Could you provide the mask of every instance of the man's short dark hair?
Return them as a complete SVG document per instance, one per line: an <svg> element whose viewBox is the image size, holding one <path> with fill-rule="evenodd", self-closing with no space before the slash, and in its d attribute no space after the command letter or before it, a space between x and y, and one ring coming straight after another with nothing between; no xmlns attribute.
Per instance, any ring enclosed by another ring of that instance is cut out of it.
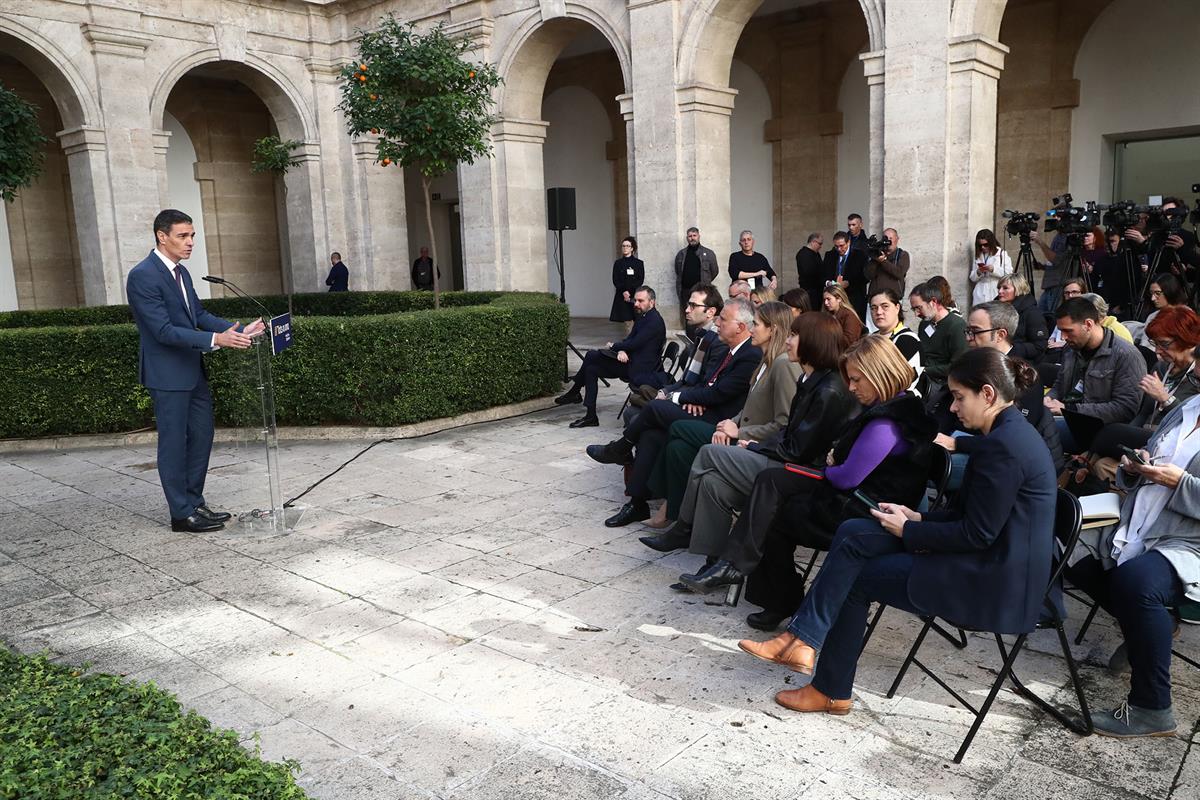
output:
<svg viewBox="0 0 1200 800"><path fill-rule="evenodd" d="M331 253L331 257L336 259L341 260L341 254L335 251Z"/></svg>
<svg viewBox="0 0 1200 800"><path fill-rule="evenodd" d="M810 244L815 241L823 238L820 233L810 233L807 238L806 244Z"/></svg>
<svg viewBox="0 0 1200 800"><path fill-rule="evenodd" d="M918 296L926 303L935 301L940 305L945 306L945 297L941 287L932 282L924 282L914 288L912 294Z"/></svg>
<svg viewBox="0 0 1200 800"><path fill-rule="evenodd" d="M641 285L635 290L634 294L641 292L645 292L648 296L651 301L656 301L656 294L654 290L650 287L646 285Z"/></svg>
<svg viewBox="0 0 1200 800"><path fill-rule="evenodd" d="M857 213L850 213L847 217L847 221L854 220L862 221L862 216Z"/></svg>
<svg viewBox="0 0 1200 800"><path fill-rule="evenodd" d="M1185 202L1180 198L1173 196L1167 196L1162 198L1161 206L1173 205L1186 208Z"/></svg>
<svg viewBox="0 0 1200 800"><path fill-rule="evenodd" d="M692 226L687 229L686 233L694 233L692 232L699 234L700 231L699 231L698 227Z"/></svg>
<svg viewBox="0 0 1200 800"><path fill-rule="evenodd" d="M719 314L723 308L724 302L722 295L714 285L707 283L696 283L689 291L689 295L695 293L704 293L706 306L714 309Z"/></svg>
<svg viewBox="0 0 1200 800"><path fill-rule="evenodd" d="M1066 300L1058 306L1055 315L1056 319L1070 318L1073 323L1081 323L1089 319L1098 324L1102 323L1102 318L1098 309L1092 302L1082 297L1073 297Z"/></svg>
<svg viewBox="0 0 1200 800"><path fill-rule="evenodd" d="M162 232L169 235L172 227L177 224L191 224L193 221L191 217L184 213L175 209L164 209L157 214L153 223L153 233Z"/></svg>
<svg viewBox="0 0 1200 800"><path fill-rule="evenodd" d="M839 238L845 241L849 241L851 237L849 233L845 231L838 231L833 235L832 240L836 242Z"/></svg>

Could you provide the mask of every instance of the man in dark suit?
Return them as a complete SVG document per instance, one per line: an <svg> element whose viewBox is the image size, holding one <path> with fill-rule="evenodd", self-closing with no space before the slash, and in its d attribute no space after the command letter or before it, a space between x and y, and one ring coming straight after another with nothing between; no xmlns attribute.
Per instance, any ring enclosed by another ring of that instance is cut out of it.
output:
<svg viewBox="0 0 1200 800"><path fill-rule="evenodd" d="M201 355L222 348L246 349L265 327L260 319L244 328L205 311L194 290L192 279L181 262L191 256L195 233L190 216L170 208L157 214L153 226L157 247L128 273L126 294L140 335L139 379L152 396L158 432L158 473L170 510L172 531L204 532L222 529L230 514L210 510L202 496L213 436L212 400Z"/></svg>
<svg viewBox="0 0 1200 800"><path fill-rule="evenodd" d="M838 283L846 292L854 309L862 320L866 320L867 293L867 282L865 271L867 263L867 257L864 250L851 248L849 234L840 230L833 236L833 248L826 253L823 264L825 281Z"/></svg>
<svg viewBox="0 0 1200 800"><path fill-rule="evenodd" d="M822 308L823 295L825 276L820 251L823 244L823 236L819 233L810 233L805 246L798 250L795 257L798 276L798 286L808 293L811 309L815 311Z"/></svg>
<svg viewBox="0 0 1200 800"><path fill-rule="evenodd" d="M626 426L622 437L605 445L589 445L586 453L599 463L618 464L633 463L627 484L627 493L630 499L617 514L604 521L607 527L617 527L649 518L649 479L659 453L665 445L669 427L677 420L696 418L713 423L734 416L743 407L752 376L761 363L762 352L750 342L750 327L754 321L754 306L742 298L733 298L726 302L718 319L718 336L729 349L716 368L697 385L666 387L659 397L647 404Z"/></svg>
<svg viewBox="0 0 1200 800"><path fill-rule="evenodd" d="M571 428L593 427L599 425L596 409L598 381L601 377L626 379L632 386L650 382L660 366L660 360L666 336L665 322L656 308L656 293L649 287L644 285L635 289L633 302L636 321L627 339L608 344L605 350L590 350L585 354L582 365L575 375L570 389L555 400L555 404L562 405L582 402L585 406L585 415L569 424ZM584 394L579 393L582 385Z"/></svg>
<svg viewBox="0 0 1200 800"><path fill-rule="evenodd" d="M341 261L341 255L337 252L333 252L330 258L332 266L325 283L329 287L328 292L344 292L348 291L348 269L345 264Z"/></svg>
<svg viewBox="0 0 1200 800"><path fill-rule="evenodd" d="M428 247L420 247L418 259L414 260L411 271L411 277L413 288L417 290L432 291L434 287L435 268ZM440 282L440 269L436 269L436 276Z"/></svg>

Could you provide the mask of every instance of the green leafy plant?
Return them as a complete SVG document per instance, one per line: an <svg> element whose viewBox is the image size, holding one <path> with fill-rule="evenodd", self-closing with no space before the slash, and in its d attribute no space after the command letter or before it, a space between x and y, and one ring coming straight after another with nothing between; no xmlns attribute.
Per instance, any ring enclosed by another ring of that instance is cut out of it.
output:
<svg viewBox="0 0 1200 800"><path fill-rule="evenodd" d="M302 162L293 156L292 151L301 146L301 142L294 140L282 140L277 136L272 135L258 139L254 143L251 166L252 172L257 173L267 172L278 175L284 175L290 169L298 165Z"/></svg>
<svg viewBox="0 0 1200 800"><path fill-rule="evenodd" d="M0 197L9 202L14 201L18 190L29 186L40 173L44 162L46 145L51 140L40 132L36 107L0 85Z"/></svg>
<svg viewBox="0 0 1200 800"><path fill-rule="evenodd" d="M415 166L420 172L426 212L427 229L433 262L438 265L438 251L432 220L430 187L433 180L462 163L470 164L491 152L490 128L495 119L490 112L494 92L502 80L493 65L471 63L462 57L474 47L469 39L448 37L441 25L423 34L388 14L374 31L360 31L356 61L342 68L340 110L345 114L351 135L378 135L377 162L383 165ZM436 268L434 272L434 308L440 308L440 291Z"/></svg>
<svg viewBox="0 0 1200 800"><path fill-rule="evenodd" d="M300 765L292 759L281 763L263 762L258 753L243 749L235 731L213 728L210 722L193 711L184 712L174 696L151 683L138 683L107 674L85 674L82 668L51 663L43 656L22 656L0 646L0 799L64 798L98 800L113 798L225 798L229 800L304 800L308 795L293 780Z"/></svg>
<svg viewBox="0 0 1200 800"><path fill-rule="evenodd" d="M393 426L445 417L549 394L560 388L569 319L566 308L547 293L446 292L444 309L434 314L431 295L423 292L296 294L295 344L271 360L277 423L281 425L343 424ZM138 334L126 306L0 313L0 438L130 431L153 425L149 396L137 382ZM242 427L261 420L254 351L226 351L205 359L219 426ZM231 298L205 301L205 308L226 318L244 320L259 314L248 301ZM269 307L278 307L285 297L259 298ZM35 322L53 327L28 327Z"/></svg>

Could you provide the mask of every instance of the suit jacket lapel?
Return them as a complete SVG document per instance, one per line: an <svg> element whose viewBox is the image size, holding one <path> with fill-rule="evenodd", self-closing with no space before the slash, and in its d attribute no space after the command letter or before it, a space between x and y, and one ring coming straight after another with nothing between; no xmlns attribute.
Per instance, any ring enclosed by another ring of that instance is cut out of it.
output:
<svg viewBox="0 0 1200 800"><path fill-rule="evenodd" d="M175 280L172 276L171 270L155 255L154 257L161 277L168 287L169 296L172 296L188 316L192 323L195 324L195 316L191 309L189 304L185 302L183 297ZM186 280L184 285L187 286Z"/></svg>

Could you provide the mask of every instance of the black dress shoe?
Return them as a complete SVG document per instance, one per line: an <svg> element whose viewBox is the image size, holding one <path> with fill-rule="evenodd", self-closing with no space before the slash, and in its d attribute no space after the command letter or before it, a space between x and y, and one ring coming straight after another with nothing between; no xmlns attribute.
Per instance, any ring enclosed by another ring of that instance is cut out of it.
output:
<svg viewBox="0 0 1200 800"><path fill-rule="evenodd" d="M554 403L558 405L578 404L583 402L583 397L579 390L573 389L555 398Z"/></svg>
<svg viewBox="0 0 1200 800"><path fill-rule="evenodd" d="M685 574L680 576L680 581L687 586L694 592L704 594L722 589L732 585L744 583L745 576L731 562L724 560L719 560L713 565L694 575Z"/></svg>
<svg viewBox="0 0 1200 800"><path fill-rule="evenodd" d="M633 462L633 444L622 437L605 445L589 445L586 449L587 455L599 463L624 465ZM649 518L648 514L640 519Z"/></svg>
<svg viewBox="0 0 1200 800"><path fill-rule="evenodd" d="M200 533L216 531L224 528L224 523L208 519L197 514L194 514L186 518L180 519L172 518L171 523L171 529L175 532L187 532Z"/></svg>
<svg viewBox="0 0 1200 800"><path fill-rule="evenodd" d="M639 541L646 546L658 552L669 552L688 547L690 540L690 528L677 521L672 527L660 534L640 537Z"/></svg>
<svg viewBox="0 0 1200 800"><path fill-rule="evenodd" d="M569 428L575 428L594 427L599 426L599 422L598 417L594 414L586 414L586 415L569 423Z"/></svg>
<svg viewBox="0 0 1200 800"><path fill-rule="evenodd" d="M200 505L194 510L194 515L210 521L223 523L231 519L231 514L227 512L220 512L214 511L205 505Z"/></svg>
<svg viewBox="0 0 1200 800"><path fill-rule="evenodd" d="M770 632L776 631L780 624L789 618L792 615L768 610L764 610L759 612L749 614L746 619L746 623L751 627L758 630Z"/></svg>
<svg viewBox="0 0 1200 800"><path fill-rule="evenodd" d="M617 514L605 520L605 527L620 527L650 518L651 514L649 507L646 501L631 500L620 509Z"/></svg>

